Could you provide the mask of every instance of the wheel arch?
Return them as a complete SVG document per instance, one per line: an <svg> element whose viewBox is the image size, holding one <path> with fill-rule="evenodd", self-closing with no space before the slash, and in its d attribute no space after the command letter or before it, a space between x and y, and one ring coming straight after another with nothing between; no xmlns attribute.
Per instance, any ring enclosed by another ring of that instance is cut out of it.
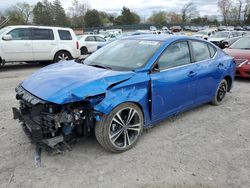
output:
<svg viewBox="0 0 250 188"><path fill-rule="evenodd" d="M72 54L70 53L71 52L65 49L60 49L62 50L58 50L54 55L54 60L56 56L56 55L61 52L65 52L69 53L72 58Z"/></svg>
<svg viewBox="0 0 250 188"><path fill-rule="evenodd" d="M223 78L227 81L228 85L228 92L231 90L232 86L232 84L233 80L231 76L228 75Z"/></svg>

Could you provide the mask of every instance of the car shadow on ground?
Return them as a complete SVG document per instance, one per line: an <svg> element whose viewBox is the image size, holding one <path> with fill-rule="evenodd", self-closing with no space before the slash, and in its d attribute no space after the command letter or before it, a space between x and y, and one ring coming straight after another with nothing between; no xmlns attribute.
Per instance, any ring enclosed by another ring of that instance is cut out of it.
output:
<svg viewBox="0 0 250 188"><path fill-rule="evenodd" d="M4 72L17 70L28 69L37 68L41 68L45 66L38 63L29 63L21 62L19 63L8 63L1 67L0 65L0 72Z"/></svg>
<svg viewBox="0 0 250 188"><path fill-rule="evenodd" d="M250 78L247 78L237 77L236 76L235 81L240 82L246 82L244 83L250 82Z"/></svg>

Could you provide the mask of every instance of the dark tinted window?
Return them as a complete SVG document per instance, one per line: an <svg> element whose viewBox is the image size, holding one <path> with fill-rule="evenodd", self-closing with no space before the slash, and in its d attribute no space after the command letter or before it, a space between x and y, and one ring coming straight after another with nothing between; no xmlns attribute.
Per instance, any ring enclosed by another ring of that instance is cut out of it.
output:
<svg viewBox="0 0 250 188"><path fill-rule="evenodd" d="M50 29L35 29L37 28L33 29L33 40L54 40L54 38L53 31Z"/></svg>
<svg viewBox="0 0 250 188"><path fill-rule="evenodd" d="M101 42L105 42L107 41L103 38L98 36L94 37L96 38L96 41Z"/></svg>
<svg viewBox="0 0 250 188"><path fill-rule="evenodd" d="M69 31L67 30L58 30L58 33L61 40L72 40L72 37Z"/></svg>
<svg viewBox="0 0 250 188"><path fill-rule="evenodd" d="M187 42L179 42L169 46L161 56L158 61L158 65L160 70L170 68L179 66L187 64L191 63L190 62L190 54L188 44Z"/></svg>
<svg viewBox="0 0 250 188"><path fill-rule="evenodd" d="M205 43L201 42L192 41L192 44L195 62L201 61L205 60L210 59L210 53L208 47L209 46Z"/></svg>
<svg viewBox="0 0 250 188"><path fill-rule="evenodd" d="M18 29L14 29L7 34L10 34L13 40L30 40L31 38L31 30L28 28L16 28Z"/></svg>
<svg viewBox="0 0 250 188"><path fill-rule="evenodd" d="M85 41L95 41L95 37L93 36L90 36L86 37Z"/></svg>
<svg viewBox="0 0 250 188"><path fill-rule="evenodd" d="M210 45L208 45L210 53L210 57L213 58L216 52L216 49Z"/></svg>

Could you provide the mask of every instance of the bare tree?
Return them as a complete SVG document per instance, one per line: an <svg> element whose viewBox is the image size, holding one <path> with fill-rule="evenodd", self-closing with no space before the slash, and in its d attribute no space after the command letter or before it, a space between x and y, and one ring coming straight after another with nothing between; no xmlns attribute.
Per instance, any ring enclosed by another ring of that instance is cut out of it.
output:
<svg viewBox="0 0 250 188"><path fill-rule="evenodd" d="M230 16L230 11L232 8L232 1L230 0L219 0L218 2L218 6L222 14L223 18L225 24L227 24L228 20Z"/></svg>
<svg viewBox="0 0 250 188"><path fill-rule="evenodd" d="M241 18L242 8L243 4L243 0L238 0L238 22L240 22Z"/></svg>
<svg viewBox="0 0 250 188"><path fill-rule="evenodd" d="M26 25L29 21L31 14L32 14L33 6L32 6L29 4L25 2L21 3L18 3L14 6L17 11L19 11L20 15L22 15L22 17L24 18L24 22Z"/></svg>
<svg viewBox="0 0 250 188"><path fill-rule="evenodd" d="M68 12L71 19L71 26L75 28L82 28L84 23L84 16L89 8L90 8L89 4L86 2L81 2L78 0L74 0L72 1L72 5L69 9L69 12Z"/></svg>
<svg viewBox="0 0 250 188"><path fill-rule="evenodd" d="M199 15L199 13L196 8L192 2L188 2L188 3L184 5L181 11L182 15L181 14L182 19L182 23L183 21L184 23L190 21L192 18L200 16Z"/></svg>
<svg viewBox="0 0 250 188"><path fill-rule="evenodd" d="M245 7L243 11L243 20L246 21L248 17L248 14L250 14L250 0L246 0L245 3Z"/></svg>

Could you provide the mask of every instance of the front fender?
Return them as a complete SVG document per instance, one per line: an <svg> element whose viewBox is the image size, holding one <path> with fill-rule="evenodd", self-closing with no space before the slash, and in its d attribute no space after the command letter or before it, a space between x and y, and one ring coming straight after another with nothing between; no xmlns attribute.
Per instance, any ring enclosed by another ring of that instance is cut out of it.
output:
<svg viewBox="0 0 250 188"><path fill-rule="evenodd" d="M151 119L150 116L150 95L151 97L150 90L150 78L148 74L146 73L139 73L133 77L125 82L111 88L106 92L105 97L102 101L95 106L94 105L94 109L100 112L105 114L109 114L115 107L123 103L127 102L131 102L136 103L140 107L143 112L144 116L145 125L149 124Z"/></svg>

